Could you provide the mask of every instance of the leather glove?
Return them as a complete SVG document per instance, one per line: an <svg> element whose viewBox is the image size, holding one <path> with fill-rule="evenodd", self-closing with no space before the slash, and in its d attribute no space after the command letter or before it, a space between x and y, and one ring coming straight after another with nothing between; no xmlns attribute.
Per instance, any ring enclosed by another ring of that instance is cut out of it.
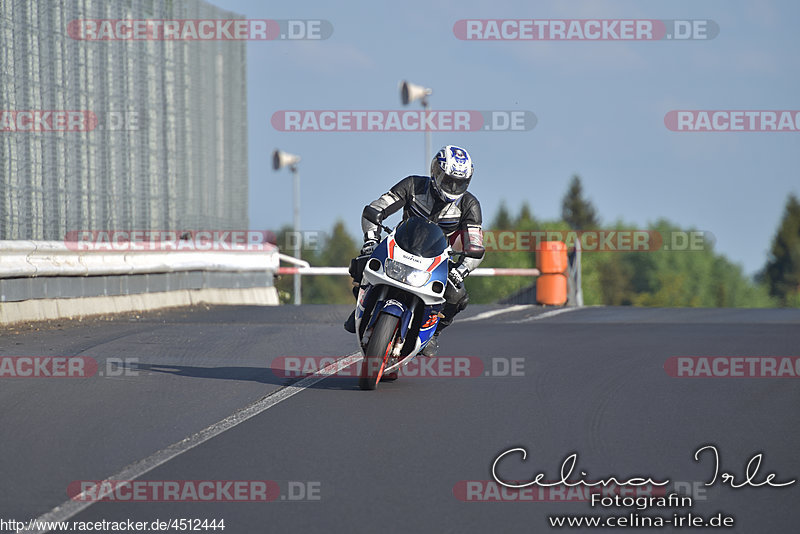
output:
<svg viewBox="0 0 800 534"><path fill-rule="evenodd" d="M367 239L364 243L361 249L360 256L368 256L372 254L378 244L377 240Z"/></svg>
<svg viewBox="0 0 800 534"><path fill-rule="evenodd" d="M451 282L457 289L463 284L464 280L468 273L468 271L458 268L454 268L449 271L448 277Z"/></svg>

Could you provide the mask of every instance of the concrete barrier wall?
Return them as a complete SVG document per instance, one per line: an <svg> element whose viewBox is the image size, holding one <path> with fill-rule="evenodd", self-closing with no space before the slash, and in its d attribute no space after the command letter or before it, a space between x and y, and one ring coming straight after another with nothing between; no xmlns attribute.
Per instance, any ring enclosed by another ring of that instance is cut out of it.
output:
<svg viewBox="0 0 800 534"><path fill-rule="evenodd" d="M67 318L205 304L260 305L278 305L278 297L272 281L279 264L278 250L265 244L255 251L241 245L226 251L170 251L136 252L125 250L79 250L62 242L40 241L0 241L0 324L12 324L17 322Z"/></svg>

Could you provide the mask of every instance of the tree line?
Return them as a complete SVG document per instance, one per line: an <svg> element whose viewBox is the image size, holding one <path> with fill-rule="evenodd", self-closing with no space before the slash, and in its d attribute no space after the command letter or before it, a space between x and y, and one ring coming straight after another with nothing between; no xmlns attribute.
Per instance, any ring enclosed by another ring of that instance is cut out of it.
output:
<svg viewBox="0 0 800 534"><path fill-rule="evenodd" d="M623 222L601 225L597 210L585 196L579 176L574 175L562 200L561 218L557 220L542 220L535 217L526 202L515 215L503 203L485 230L494 232L507 231L522 235L544 231L559 231L563 235L580 231L628 233L637 230L647 230L650 235L662 238L661 247L655 250L640 251L634 250L587 251L582 254L582 285L585 305L623 305L669 307L800 307L800 203L795 195L790 194L763 269L754 277L746 276L741 267L715 251L712 240L700 240L701 246L672 250L667 245L677 236L685 241L686 236L702 234L695 229L682 227L665 219L659 219L642 229ZM361 242L347 232L344 222L339 220L316 246L303 250L303 258L314 266L346 266L358 252ZM303 303L354 304L350 278L342 276L303 276ZM531 285L532 279L520 277L474 277L466 281L472 303L497 302ZM489 250L480 267L535 267L535 247L527 246L509 250ZM275 281L282 302L291 302L292 276L284 276ZM278 233L277 243L285 243L290 230L287 226Z"/></svg>

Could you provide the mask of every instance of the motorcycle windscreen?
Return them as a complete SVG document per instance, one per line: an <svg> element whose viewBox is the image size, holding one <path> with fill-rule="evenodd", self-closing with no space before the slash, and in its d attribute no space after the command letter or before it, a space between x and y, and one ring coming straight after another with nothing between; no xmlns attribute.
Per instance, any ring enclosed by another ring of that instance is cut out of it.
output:
<svg viewBox="0 0 800 534"><path fill-rule="evenodd" d="M441 229L438 225L423 218L414 216L409 218L401 223L397 228L395 235L395 240L400 248L410 253L427 258L432 258L441 255L448 245L447 239Z"/></svg>

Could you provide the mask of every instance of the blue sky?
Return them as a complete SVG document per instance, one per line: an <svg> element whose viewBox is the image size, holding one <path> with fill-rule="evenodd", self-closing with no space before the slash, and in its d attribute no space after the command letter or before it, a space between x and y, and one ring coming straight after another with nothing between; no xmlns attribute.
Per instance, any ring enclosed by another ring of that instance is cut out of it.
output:
<svg viewBox="0 0 800 534"><path fill-rule="evenodd" d="M503 199L514 213L525 200L538 218L554 219L560 216L560 202L572 174L581 175L585 190L605 224L620 220L643 227L662 216L682 226L713 232L717 249L751 274L763 266L789 192L800 193L798 132L764 133L685 133L669 131L662 122L667 111L679 109L738 110L800 110L800 68L798 57L800 6L792 1L703 0L646 2L618 0L503 1L305 2L266 2L258 0L214 0L213 4L256 19L327 19L334 27L329 40L249 42L247 52L250 197L250 228L274 230L292 221L292 186L289 171L275 172L270 167L270 152L277 147L301 155L302 227L326 232L338 218L356 235L363 206L408 174L423 173L424 139L422 132L277 132L269 122L274 111L296 109L401 109L397 82L407 79L433 88L432 109L531 110L539 121L532 131L433 133L433 145L458 144L468 149L476 162L471 190L481 200L485 220L490 221ZM453 33L454 21L475 18L711 19L721 27L716 39L689 41L525 41L499 42L458 40Z"/></svg>

